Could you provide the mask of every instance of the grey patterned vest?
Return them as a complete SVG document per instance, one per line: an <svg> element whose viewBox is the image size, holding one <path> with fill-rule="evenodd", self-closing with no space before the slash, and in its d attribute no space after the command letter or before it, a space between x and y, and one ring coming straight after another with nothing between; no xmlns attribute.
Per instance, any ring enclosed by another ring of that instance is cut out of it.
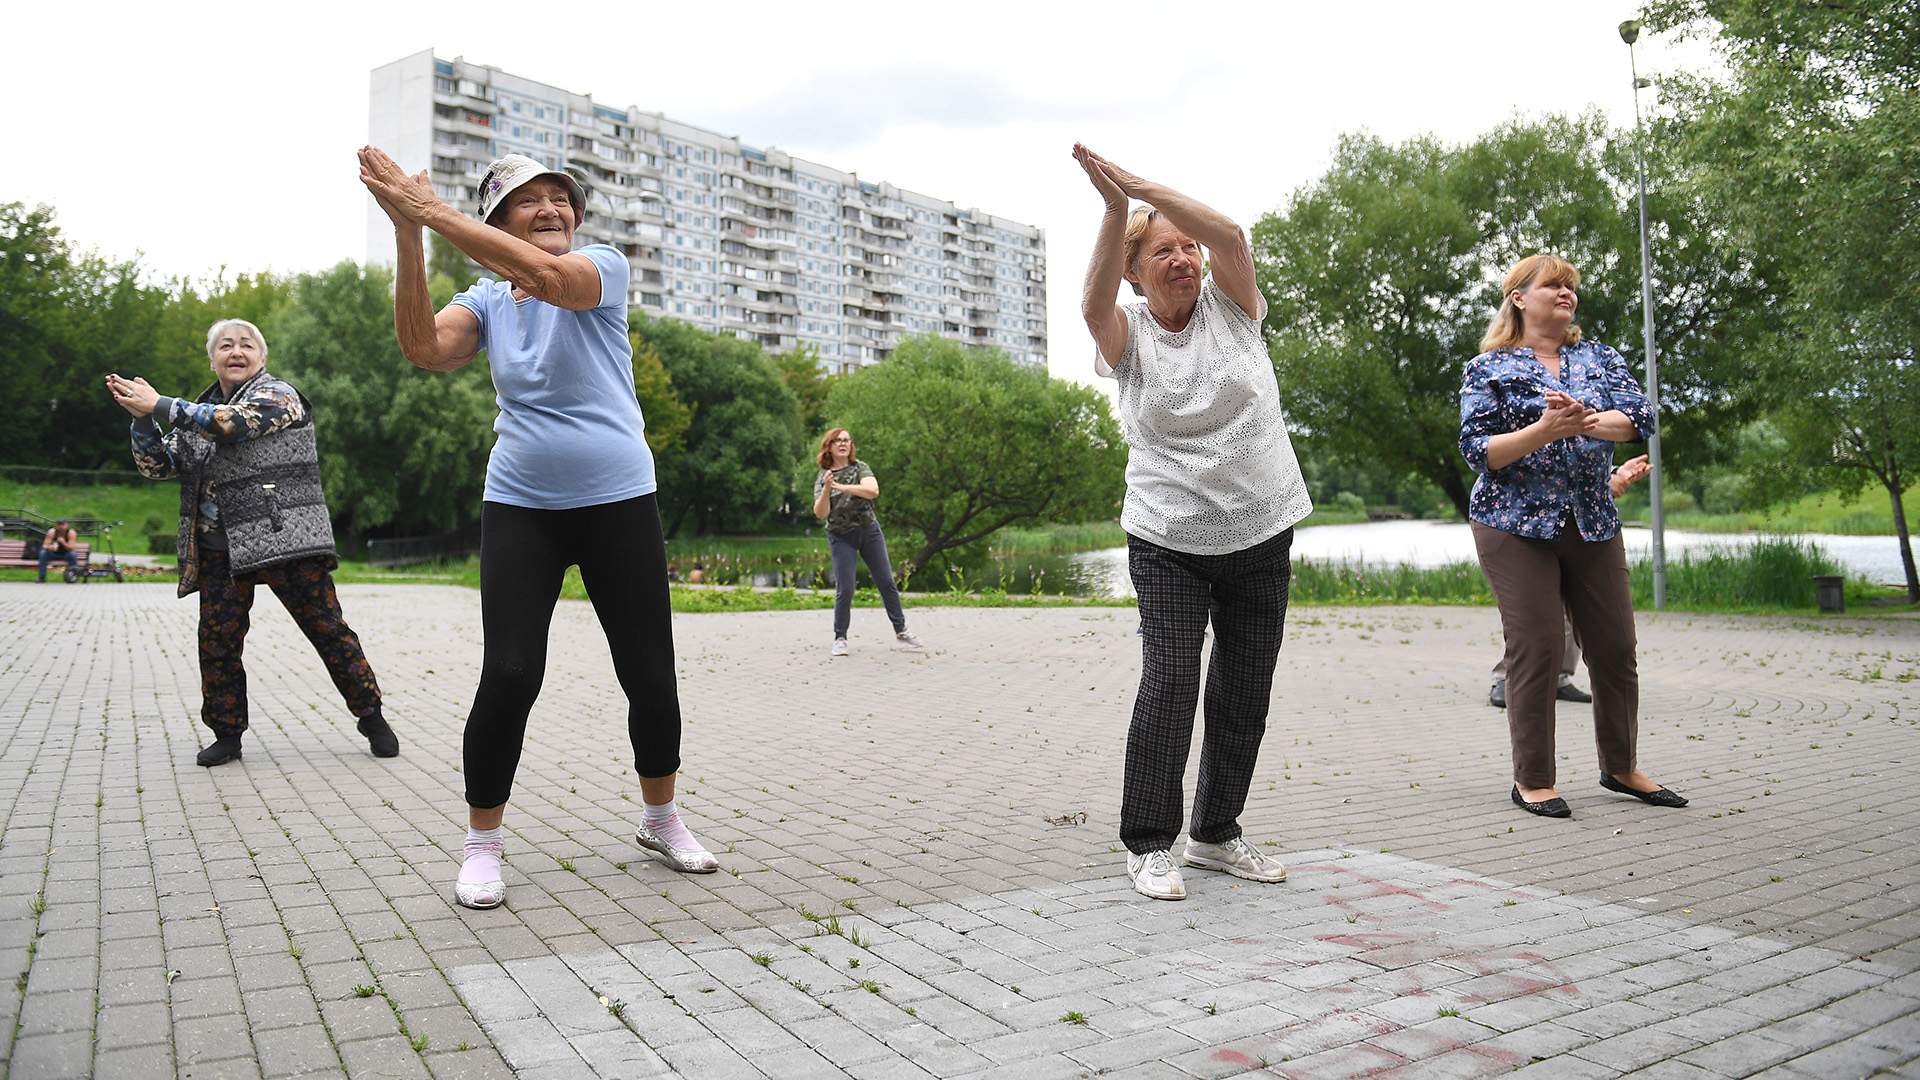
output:
<svg viewBox="0 0 1920 1080"><path fill-rule="evenodd" d="M313 415L309 402L290 385L263 372L255 380L235 391L235 397L264 380L276 382L302 400L304 418L296 425L256 439L221 445L192 429L180 428L176 456L182 480L178 549L183 559L189 550L189 533L197 520L200 480L209 479L227 538L230 571L238 576L309 556L325 556L337 565L337 555L322 489ZM210 402L218 391L217 382L196 400Z"/></svg>

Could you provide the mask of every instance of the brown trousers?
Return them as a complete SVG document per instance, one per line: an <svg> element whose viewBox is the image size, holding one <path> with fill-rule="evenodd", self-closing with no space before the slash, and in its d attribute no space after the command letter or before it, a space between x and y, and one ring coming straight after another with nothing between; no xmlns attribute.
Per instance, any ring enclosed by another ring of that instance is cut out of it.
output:
<svg viewBox="0 0 1920 1080"><path fill-rule="evenodd" d="M1594 726L1600 766L1608 774L1634 771L1638 720L1638 688L1635 629L1624 547L1620 534L1601 542L1585 542L1570 516L1555 541L1526 538L1473 522L1472 530L1483 569L1497 600L1505 637L1506 695L1515 782L1522 787L1543 788L1556 785L1555 757L1556 683L1562 660L1564 619L1570 621L1585 653L1592 685Z"/></svg>

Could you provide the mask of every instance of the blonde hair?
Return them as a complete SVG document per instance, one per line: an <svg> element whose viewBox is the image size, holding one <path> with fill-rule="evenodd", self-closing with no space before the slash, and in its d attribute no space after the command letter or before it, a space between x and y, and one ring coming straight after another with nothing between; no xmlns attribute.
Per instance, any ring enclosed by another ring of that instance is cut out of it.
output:
<svg viewBox="0 0 1920 1080"><path fill-rule="evenodd" d="M1123 274L1137 273L1137 260L1147 232L1157 216L1157 209L1145 204L1134 208L1130 214L1125 228L1123 242ZM1140 285L1130 280L1127 283L1135 295L1144 296L1144 291Z"/></svg>
<svg viewBox="0 0 1920 1080"><path fill-rule="evenodd" d="M838 435L846 434L850 443L848 459L850 463L856 458L857 446L848 430L844 428L835 428L828 431L822 438L816 460L821 469L832 469L833 454L831 445Z"/></svg>
<svg viewBox="0 0 1920 1080"><path fill-rule="evenodd" d="M1513 347L1521 342L1524 336L1524 315L1512 299L1514 292L1523 292L1536 285L1563 285L1571 289L1578 289L1581 274L1574 266L1559 256L1548 253L1539 253L1522 259L1509 270L1503 279L1501 302L1480 344L1480 351L1485 352ZM1577 324L1569 326L1561 345L1577 344L1581 337L1581 328Z"/></svg>

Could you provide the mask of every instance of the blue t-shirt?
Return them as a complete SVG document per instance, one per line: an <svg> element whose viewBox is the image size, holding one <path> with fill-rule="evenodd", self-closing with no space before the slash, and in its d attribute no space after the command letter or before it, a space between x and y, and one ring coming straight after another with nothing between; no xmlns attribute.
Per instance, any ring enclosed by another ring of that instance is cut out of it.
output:
<svg viewBox="0 0 1920 1080"><path fill-rule="evenodd" d="M627 313L628 261L610 245L595 244L579 249L599 270L602 294L599 306L585 311L567 310L536 299L514 300L509 283L483 279L452 300L478 318L482 346L487 352L499 410L485 488L484 500L537 509L568 509L631 499L657 490L654 461L644 438L644 422L634 389Z"/></svg>

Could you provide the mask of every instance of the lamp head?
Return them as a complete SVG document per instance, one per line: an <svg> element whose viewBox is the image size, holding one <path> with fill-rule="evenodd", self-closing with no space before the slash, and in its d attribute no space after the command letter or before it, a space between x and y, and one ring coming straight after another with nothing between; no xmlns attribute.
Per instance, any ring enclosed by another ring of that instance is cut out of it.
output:
<svg viewBox="0 0 1920 1080"><path fill-rule="evenodd" d="M1618 31L1622 41L1630 46L1635 43L1639 35L1642 23L1638 20L1628 20L1620 23L1618 27Z"/></svg>

